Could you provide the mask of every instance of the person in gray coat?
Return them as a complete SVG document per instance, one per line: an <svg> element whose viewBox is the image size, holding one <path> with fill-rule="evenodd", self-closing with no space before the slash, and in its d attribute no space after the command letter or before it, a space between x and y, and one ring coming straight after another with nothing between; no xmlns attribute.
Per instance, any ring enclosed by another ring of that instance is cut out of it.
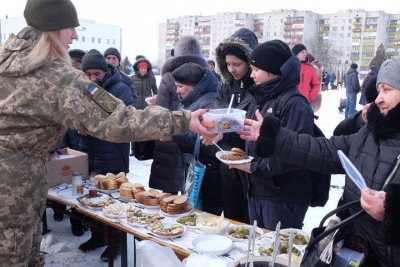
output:
<svg viewBox="0 0 400 267"><path fill-rule="evenodd" d="M400 137L400 78L398 74L400 70L400 59L388 59L382 64L376 83L379 94L370 107L367 114L368 123L355 134L344 136L334 136L329 139L323 138L315 138L309 135L295 133L280 126L280 121L276 117L268 115L264 118L258 113L257 120L246 120L246 131L241 132L241 138L256 141L257 155L265 158L273 155L287 162L316 171L334 174L345 173L336 151L341 150L361 173L369 190L364 189L360 190L348 176L346 176L343 204L361 199L361 207L352 207L349 211L350 215L357 213L362 207L367 213L350 225L355 233L364 237L368 241L369 252L363 266L400 266L400 216L397 210L400 204L400 177L399 173Z"/></svg>
<svg viewBox="0 0 400 267"><path fill-rule="evenodd" d="M356 111L355 106L356 108L357 95L360 91L360 85L358 77L358 73L357 70L358 66L356 63L352 63L344 78L345 85L346 91L346 98L347 98L345 110L345 119L346 119L355 113L356 113Z"/></svg>

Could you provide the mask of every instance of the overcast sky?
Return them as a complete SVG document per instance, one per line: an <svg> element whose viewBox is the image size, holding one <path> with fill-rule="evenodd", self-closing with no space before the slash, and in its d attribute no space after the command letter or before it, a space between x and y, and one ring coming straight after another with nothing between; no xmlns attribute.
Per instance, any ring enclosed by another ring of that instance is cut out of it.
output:
<svg viewBox="0 0 400 267"><path fill-rule="evenodd" d="M342 10L353 9L363 9L366 11L384 11L391 14L400 14L400 5L388 0L375 1L361 0L290 0L278 1L254 0L250 1L236 0L224 1L226 0L199 0L195 1L187 0L149 0L145 1L131 0L72 0L77 9L79 18L84 19L94 20L99 23L119 25L122 29L122 57L128 56L131 60L138 54L142 54L148 57L152 61L156 61L158 54L158 37L159 23L164 23L169 18L174 18L187 15L212 15L223 12L263 13L278 9L310 10L314 12L322 14L335 13ZM22 16L26 0L0 0L0 17L4 19L7 14L9 18Z"/></svg>

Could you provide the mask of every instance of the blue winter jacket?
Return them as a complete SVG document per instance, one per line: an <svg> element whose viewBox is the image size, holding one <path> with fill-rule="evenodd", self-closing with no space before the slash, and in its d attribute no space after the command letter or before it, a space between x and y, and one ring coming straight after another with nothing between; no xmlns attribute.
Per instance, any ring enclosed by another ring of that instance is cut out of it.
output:
<svg viewBox="0 0 400 267"><path fill-rule="evenodd" d="M120 172L129 173L129 159L130 143L115 143L104 141L88 135L86 136L81 135L79 142L79 150L88 154L89 156L89 171L96 171L101 174L112 173L116 174ZM134 106L135 102L133 98L129 87L123 83L120 72L112 65L108 63L108 71L104 79L99 85L105 89L110 93L123 101L125 105Z"/></svg>

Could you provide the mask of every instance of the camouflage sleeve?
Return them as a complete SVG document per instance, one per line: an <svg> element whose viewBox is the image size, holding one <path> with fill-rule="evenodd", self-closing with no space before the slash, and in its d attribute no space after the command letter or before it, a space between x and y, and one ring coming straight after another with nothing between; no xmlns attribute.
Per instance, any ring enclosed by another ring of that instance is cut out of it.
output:
<svg viewBox="0 0 400 267"><path fill-rule="evenodd" d="M143 110L137 110L131 106L125 106L122 101L116 98L97 85L89 81L83 74L76 72L76 75L69 75L69 78L62 79L59 86L61 93L65 95L59 98L59 113L53 116L59 116L58 121L69 128L84 131L95 137L112 142L131 142L157 139L183 133L188 129L190 118L190 111L183 110L179 111L171 112L164 108L154 105L152 105Z"/></svg>

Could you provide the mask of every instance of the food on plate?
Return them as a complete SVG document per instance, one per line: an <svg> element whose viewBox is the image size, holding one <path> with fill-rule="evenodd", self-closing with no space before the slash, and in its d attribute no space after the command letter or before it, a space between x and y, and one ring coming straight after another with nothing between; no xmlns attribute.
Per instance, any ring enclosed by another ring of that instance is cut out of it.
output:
<svg viewBox="0 0 400 267"><path fill-rule="evenodd" d="M118 188L120 188L123 183L129 182L129 180L126 176L124 172L122 172L118 173L115 177L115 180L117 184Z"/></svg>
<svg viewBox="0 0 400 267"><path fill-rule="evenodd" d="M134 197L133 191L132 190L133 184L129 182L124 182L126 183L122 183L120 187L120 194L121 198L126 199L133 199Z"/></svg>
<svg viewBox="0 0 400 267"><path fill-rule="evenodd" d="M82 197L77 200L82 204L89 207L94 207L99 208L107 206L111 204L115 203L115 201L113 198L109 197L106 198L106 199L99 201L94 200L97 198Z"/></svg>
<svg viewBox="0 0 400 267"><path fill-rule="evenodd" d="M136 210L132 212L127 212L127 220L129 223L138 224L143 224L158 223L158 219L160 218L158 214L154 214L146 213L139 209Z"/></svg>
<svg viewBox="0 0 400 267"><path fill-rule="evenodd" d="M122 215L123 214L125 210L125 206L124 204L119 202L116 202L114 203L104 207L103 209L103 213L107 215L116 216Z"/></svg>
<svg viewBox="0 0 400 267"><path fill-rule="evenodd" d="M141 204L149 206L157 206L159 205L159 201L158 197L155 196L155 194L149 191L141 191L143 192L136 193L135 196L136 201Z"/></svg>
<svg viewBox="0 0 400 267"><path fill-rule="evenodd" d="M251 228L252 227L236 227L229 230L228 235L234 238L241 239L248 239L250 234ZM260 237L260 233L256 232L256 238Z"/></svg>
<svg viewBox="0 0 400 267"><path fill-rule="evenodd" d="M132 191L134 195L135 198L136 194L141 192L145 191L145 186L139 183L133 183L132 187Z"/></svg>
<svg viewBox="0 0 400 267"><path fill-rule="evenodd" d="M188 197L184 195L170 195L172 196L163 197L160 202L160 207L163 212L170 214L180 214L189 211L191 208L191 206L188 207Z"/></svg>
<svg viewBox="0 0 400 267"><path fill-rule="evenodd" d="M113 173L108 173L105 175L99 174L94 177L98 182L98 188L104 190L115 190L119 188L120 188L121 184L129 181L124 172L121 172L116 175L112 174Z"/></svg>
<svg viewBox="0 0 400 267"><path fill-rule="evenodd" d="M238 148L232 148L230 154L226 155L221 155L221 159L226 160L228 160L232 161L248 159L249 157L242 149Z"/></svg>
<svg viewBox="0 0 400 267"><path fill-rule="evenodd" d="M177 219L177 222L186 226L196 226L196 220L198 216L198 215L194 213L195 214L191 214L184 216L183 216Z"/></svg>
<svg viewBox="0 0 400 267"><path fill-rule="evenodd" d="M173 224L169 227L164 227L164 225L160 222L158 222L158 223L152 226L150 226L152 232L157 235L162 236L168 237L169 236L176 236L182 234L185 230L184 226L183 226L179 224Z"/></svg>
<svg viewBox="0 0 400 267"><path fill-rule="evenodd" d="M307 245L309 242L309 236L302 234L294 230L293 232L294 236L294 238L293 243L296 245ZM288 242L290 233L288 230L288 232L283 233L281 232L280 234L282 242L283 241Z"/></svg>

